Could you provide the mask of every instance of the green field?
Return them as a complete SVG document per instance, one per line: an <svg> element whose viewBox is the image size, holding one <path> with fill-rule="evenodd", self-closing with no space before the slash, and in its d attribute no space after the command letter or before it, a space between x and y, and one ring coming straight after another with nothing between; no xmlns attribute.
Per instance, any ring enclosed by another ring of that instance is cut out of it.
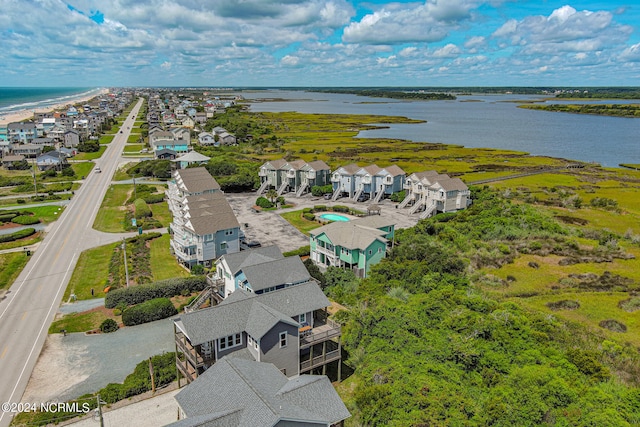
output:
<svg viewBox="0 0 640 427"><path fill-rule="evenodd" d="M169 234L164 234L162 237L152 240L150 248L151 250L151 268L154 281L163 280L176 277L187 277L190 273L178 264L175 258L170 252L170 247L169 242L170 238Z"/></svg>
<svg viewBox="0 0 640 427"><path fill-rule="evenodd" d="M302 217L302 210L298 210L279 214L297 229L308 236L310 231L323 225L315 221L311 221L306 219Z"/></svg>
<svg viewBox="0 0 640 427"><path fill-rule="evenodd" d="M102 155L106 150L107 146L105 145L101 145L99 151L97 152L79 153L75 156L74 157L75 160L94 160L100 158Z"/></svg>
<svg viewBox="0 0 640 427"><path fill-rule="evenodd" d="M126 209L125 203L133 191L133 185L127 184L118 184L116 185L111 185L107 191L104 199L95 219L93 226L96 230L107 232L121 232L126 231L124 227L124 217Z"/></svg>
<svg viewBox="0 0 640 427"><path fill-rule="evenodd" d="M13 283L29 260L29 259L24 252L14 252L12 253L0 254L0 290L9 288Z"/></svg>

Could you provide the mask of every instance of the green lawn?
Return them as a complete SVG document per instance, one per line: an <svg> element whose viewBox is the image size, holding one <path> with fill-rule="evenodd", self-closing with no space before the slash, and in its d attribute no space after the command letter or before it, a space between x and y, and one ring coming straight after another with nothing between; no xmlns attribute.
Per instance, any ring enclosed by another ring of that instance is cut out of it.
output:
<svg viewBox="0 0 640 427"><path fill-rule="evenodd" d="M124 232L124 216L126 209L124 205L130 194L133 190L133 185L127 184L117 184L109 187L101 206L98 212L93 226L96 230L108 232Z"/></svg>
<svg viewBox="0 0 640 427"><path fill-rule="evenodd" d="M140 150L144 148L144 145L142 144L126 144L124 148L124 153L134 153L136 154L140 152Z"/></svg>
<svg viewBox="0 0 640 427"><path fill-rule="evenodd" d="M107 134L105 135L104 135L99 138L99 142L101 145L108 144L112 142L115 136L115 134Z"/></svg>
<svg viewBox="0 0 640 427"><path fill-rule="evenodd" d="M171 213L168 207L168 203L165 201L160 203L150 204L149 206L152 212L153 218L159 221L164 227L168 227L171 223L172 217Z"/></svg>
<svg viewBox="0 0 640 427"><path fill-rule="evenodd" d="M15 241L10 242L0 243L0 250L12 249L13 248L30 246L38 242L42 241L43 237L42 232L36 232L35 234L26 238Z"/></svg>
<svg viewBox="0 0 640 427"><path fill-rule="evenodd" d="M101 145L99 150L98 152L82 153L78 153L75 157L74 155L74 160L94 160L98 158L100 158L107 148L106 145Z"/></svg>
<svg viewBox="0 0 640 427"><path fill-rule="evenodd" d="M94 298L101 298L105 296L104 290L106 281L108 274L108 267L114 248L120 243L114 243L83 251L80 255L76 266L63 297L63 302L68 301L71 294L75 294L78 300L82 300ZM91 295L91 289L94 289L94 295Z"/></svg>
<svg viewBox="0 0 640 427"><path fill-rule="evenodd" d="M169 242L170 238L169 234L165 234L159 238L154 239L150 242L151 256L151 269L153 273L153 277L154 281L163 280L176 277L184 277L189 276L190 273L180 266L173 255L170 252Z"/></svg>
<svg viewBox="0 0 640 427"><path fill-rule="evenodd" d="M95 164L92 162L87 161L87 162L76 163L72 163L72 167L74 171L77 178L78 179L80 179L89 175Z"/></svg>
<svg viewBox="0 0 640 427"><path fill-rule="evenodd" d="M298 210L280 214L280 215L291 224L300 231L306 235L309 235L309 231L310 231L323 225L314 221L310 221L302 217L302 210Z"/></svg>
<svg viewBox="0 0 640 427"><path fill-rule="evenodd" d="M64 206L50 205L45 206L31 207L26 206L24 209L20 209L20 211L24 211L31 212L35 217L39 218L42 223L49 223L57 220L64 210Z"/></svg>
<svg viewBox="0 0 640 427"><path fill-rule="evenodd" d="M80 332L84 332L98 329L100 325L107 317L102 311L90 311L88 312L78 313L74 313L66 315L61 319L54 321L51 325L48 332L51 334L55 333L59 333L64 329L67 333Z"/></svg>
<svg viewBox="0 0 640 427"><path fill-rule="evenodd" d="M0 290L9 288L13 283L25 266L29 259L24 252L13 252L15 253L0 254Z"/></svg>

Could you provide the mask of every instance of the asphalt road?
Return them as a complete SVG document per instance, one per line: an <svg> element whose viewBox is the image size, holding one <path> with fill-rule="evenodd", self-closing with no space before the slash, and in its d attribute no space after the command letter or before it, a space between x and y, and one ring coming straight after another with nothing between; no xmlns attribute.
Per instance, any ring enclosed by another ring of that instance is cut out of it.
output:
<svg viewBox="0 0 640 427"><path fill-rule="evenodd" d="M134 120L142 104L140 99L122 127L123 133L117 134L101 158L96 160L96 166L101 168L102 173L91 173L77 192L59 219L55 223L11 288L5 299L0 302L0 402L3 406L0 416L0 427L8 426L13 416L12 412L6 412L4 402L16 404L20 401L45 340L49 326L54 317L79 255L83 250L107 242L104 234L93 231L92 225L116 168Z"/></svg>

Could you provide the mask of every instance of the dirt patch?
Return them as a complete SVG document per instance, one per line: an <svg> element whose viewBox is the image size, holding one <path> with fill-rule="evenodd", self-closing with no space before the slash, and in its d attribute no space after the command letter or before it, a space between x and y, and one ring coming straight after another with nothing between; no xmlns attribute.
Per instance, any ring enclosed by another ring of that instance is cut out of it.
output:
<svg viewBox="0 0 640 427"><path fill-rule="evenodd" d="M599 326L603 328L607 329L613 332L618 332L623 333L627 331L627 326L622 323L613 319L607 319L609 320L604 320L599 323Z"/></svg>
<svg viewBox="0 0 640 427"><path fill-rule="evenodd" d="M568 300L562 300L560 301L547 303L546 306L552 310L556 311L563 310L575 310L579 308L580 308L580 304L576 301Z"/></svg>
<svg viewBox="0 0 640 427"><path fill-rule="evenodd" d="M15 223L9 222L5 222L7 223L1 223L0 228L0 230L9 229L13 228L20 227L20 225Z"/></svg>

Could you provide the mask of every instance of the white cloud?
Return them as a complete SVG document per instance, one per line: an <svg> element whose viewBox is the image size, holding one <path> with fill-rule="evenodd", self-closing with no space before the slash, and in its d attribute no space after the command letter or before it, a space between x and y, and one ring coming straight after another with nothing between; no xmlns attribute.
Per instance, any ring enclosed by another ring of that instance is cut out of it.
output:
<svg viewBox="0 0 640 427"><path fill-rule="evenodd" d="M443 58L452 58L458 56L461 52L459 48L456 45L452 44L447 44L447 45L441 48L434 51L433 54L434 57Z"/></svg>
<svg viewBox="0 0 640 427"><path fill-rule="evenodd" d="M281 59L280 63L285 66L294 67L298 66L298 65L300 61L298 57L294 56L286 55Z"/></svg>

